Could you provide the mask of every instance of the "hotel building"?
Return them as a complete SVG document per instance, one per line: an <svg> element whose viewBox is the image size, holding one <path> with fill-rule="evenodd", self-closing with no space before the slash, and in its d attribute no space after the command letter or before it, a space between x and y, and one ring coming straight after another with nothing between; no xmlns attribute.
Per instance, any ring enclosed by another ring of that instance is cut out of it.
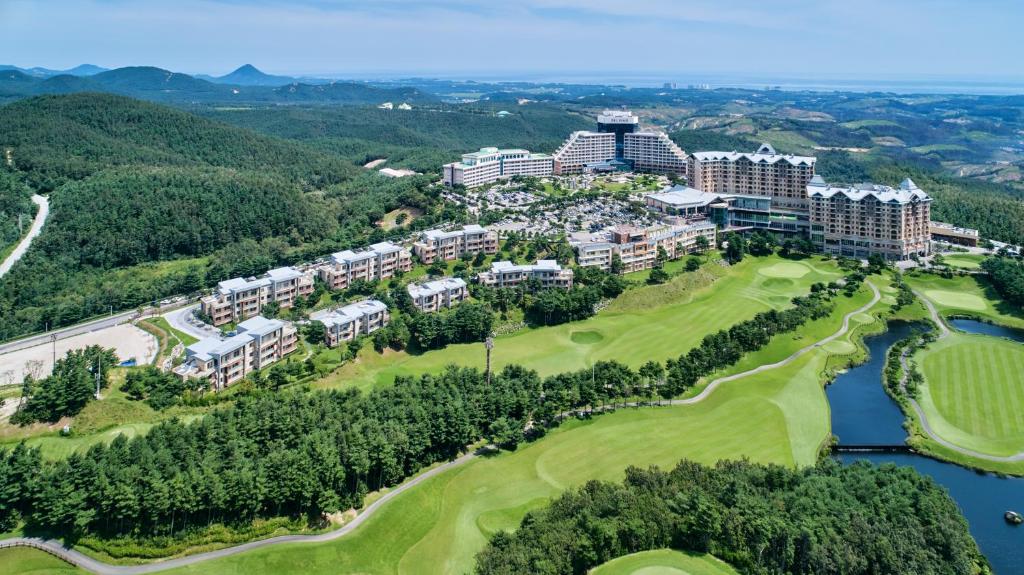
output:
<svg viewBox="0 0 1024 575"><path fill-rule="evenodd" d="M658 132L635 132L624 134L624 144L623 159L632 166L633 171L686 175L688 167L688 157L684 151L664 133Z"/></svg>
<svg viewBox="0 0 1024 575"><path fill-rule="evenodd" d="M274 268L258 278L235 278L219 282L213 294L200 299L201 312L210 317L214 326L218 326L234 321L239 321L258 315L266 304L276 302L283 308L291 307L297 297L312 293L314 285L312 274L303 272L291 267Z"/></svg>
<svg viewBox="0 0 1024 575"><path fill-rule="evenodd" d="M256 316L238 324L236 335L226 339L215 337L206 338L187 347L184 363L174 369L174 373L185 379L197 378L207 380L211 388L217 390L222 389L242 379L250 372L267 367L297 349L298 339L295 328L287 322Z"/></svg>
<svg viewBox="0 0 1024 575"><path fill-rule="evenodd" d="M551 155L534 153L521 149L501 149L494 147L485 147L476 152L464 154L461 161L443 165L444 184L449 186L460 185L470 188L490 183L517 175L542 177L553 175L553 159Z"/></svg>
<svg viewBox="0 0 1024 575"><path fill-rule="evenodd" d="M518 265L508 261L492 262L490 271L478 273L478 281L483 285L500 288L507 287L513 287L531 280L536 280L542 288L557 288L568 289L572 288L573 273L571 269L564 269L554 260L538 260L534 265Z"/></svg>
<svg viewBox="0 0 1024 575"><path fill-rule="evenodd" d="M411 283L407 286L407 290L416 308L425 313L435 312L441 309L453 307L468 297L467 283L459 278L448 278L425 282L421 284Z"/></svg>
<svg viewBox="0 0 1024 575"><path fill-rule="evenodd" d="M368 335L387 325L390 321L390 317L387 307L382 302L372 299L362 301L331 310L324 310L310 314L310 319L323 323L325 330L325 343L330 347L335 347L343 341L350 341L361 335Z"/></svg>
<svg viewBox="0 0 1024 575"><path fill-rule="evenodd" d="M554 154L554 173L558 175L582 173L588 165L598 164L615 159L617 134L610 132L577 131L572 133L562 145Z"/></svg>
<svg viewBox="0 0 1024 575"><path fill-rule="evenodd" d="M389 242L380 242L358 251L346 250L332 254L328 263L318 268L319 276L331 290L347 289L353 281L362 280L369 282L391 278L399 272L409 272L413 266L410 252L406 249Z"/></svg>
<svg viewBox="0 0 1024 575"><path fill-rule="evenodd" d="M499 243L497 233L486 229L478 225L470 224L458 230L446 231L435 229L422 232L419 239L413 245L413 252L421 262L429 264L438 259L445 261L457 259L465 253L475 254L481 252L488 254L493 254L497 252Z"/></svg>
<svg viewBox="0 0 1024 575"><path fill-rule="evenodd" d="M908 178L896 188L874 184L862 184L851 187L832 187L819 176L815 176L807 187L810 209L810 238L824 253L859 258L878 254L891 261L905 260L914 255L924 256L929 253L931 228L930 223L930 206L932 199Z"/></svg>
<svg viewBox="0 0 1024 575"><path fill-rule="evenodd" d="M724 152L716 151L691 153L689 157L687 173L689 186L707 193L771 197L773 206L776 210L793 210L807 212L807 186L814 173L816 158L807 156L779 155L770 144L762 144L755 153Z"/></svg>
<svg viewBox="0 0 1024 575"><path fill-rule="evenodd" d="M625 144L627 134L631 134L637 131L639 124L639 118L630 112L625 110L606 110L597 117L597 132L602 133L611 133L615 135L615 148L613 158L621 161L625 156Z"/></svg>
<svg viewBox="0 0 1024 575"><path fill-rule="evenodd" d="M577 246L577 262L582 267L599 267L605 270L610 269L613 257L618 255L623 265L623 273L638 271L653 268L657 262L658 247L664 249L669 260L674 260L697 250L697 237L702 236L708 239L708 245L714 246L716 239L716 225L708 221L700 221L694 223L678 226L663 226L644 229L630 226L618 226L612 229L609 242L586 242Z"/></svg>
<svg viewBox="0 0 1024 575"><path fill-rule="evenodd" d="M580 131L572 133L554 155L554 174L570 174L579 173L592 169L612 169L619 167L642 171L685 175L688 167L688 157L665 133L646 131L638 132L639 120L637 116L628 111L606 110L598 116L597 131Z"/></svg>

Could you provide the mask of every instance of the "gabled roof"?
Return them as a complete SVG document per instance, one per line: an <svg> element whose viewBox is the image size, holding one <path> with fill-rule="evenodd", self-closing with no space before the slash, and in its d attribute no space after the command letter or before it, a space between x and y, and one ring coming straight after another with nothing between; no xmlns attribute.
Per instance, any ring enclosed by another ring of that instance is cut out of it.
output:
<svg viewBox="0 0 1024 575"><path fill-rule="evenodd" d="M807 186L808 198L831 198L837 195L841 195L852 201L860 201L871 198L883 203L890 203L907 204L905 203L932 201L929 196L908 178L898 188L872 183L864 183L846 187L827 184L822 177L815 176Z"/></svg>
<svg viewBox="0 0 1024 575"><path fill-rule="evenodd" d="M773 164L782 160L793 165L814 165L817 157L809 156L783 155L777 154L774 148L769 143L763 143L756 152L750 153L715 151L694 152L690 155L697 161L727 161L734 162L744 158L753 163Z"/></svg>

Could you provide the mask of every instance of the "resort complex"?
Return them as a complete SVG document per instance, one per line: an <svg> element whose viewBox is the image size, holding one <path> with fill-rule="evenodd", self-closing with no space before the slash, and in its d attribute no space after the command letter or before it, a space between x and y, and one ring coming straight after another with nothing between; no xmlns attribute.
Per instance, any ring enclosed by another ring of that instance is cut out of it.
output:
<svg viewBox="0 0 1024 575"><path fill-rule="evenodd" d="M406 288L416 309L426 313L434 312L443 309L453 307L468 297L468 291L466 281L460 278L447 277L425 282L420 284L410 283Z"/></svg>
<svg viewBox="0 0 1024 575"><path fill-rule="evenodd" d="M700 191L719 194L765 196L772 198L774 208L779 210L792 209L805 211L807 207L806 188L814 174L815 157L777 154L770 144L764 143L753 153L710 151L692 153L688 158L688 169L687 174L689 186Z"/></svg>
<svg viewBox="0 0 1024 575"><path fill-rule="evenodd" d="M184 363L174 369L175 374L186 379L196 378L207 381L212 390L222 389L240 380L253 371L267 367L295 350L298 344L297 332L289 323L275 319L268 319L258 315L238 324L234 335L225 339L210 337L186 347Z"/></svg>
<svg viewBox="0 0 1024 575"><path fill-rule="evenodd" d="M554 260L538 260L535 264L523 265L513 263L509 261L497 261L492 263L489 271L481 272L478 276L478 280L482 285L500 288L507 288L529 283L535 283L541 288L553 288L570 289L573 284L573 270L565 269Z"/></svg>
<svg viewBox="0 0 1024 575"><path fill-rule="evenodd" d="M472 254L482 253L487 254L495 254L498 249L498 234L475 224L464 225L461 229L447 231L435 229L422 232L417 240L413 244L413 252L420 261L428 264L438 260L446 261L456 259L467 253Z"/></svg>
<svg viewBox="0 0 1024 575"><path fill-rule="evenodd" d="M449 186L458 185L469 187L475 187L518 175L539 177L553 175L553 159L551 155L531 153L527 150L517 149L501 149L493 147L488 147L462 156L462 161L446 164L442 168L444 183Z"/></svg>
<svg viewBox="0 0 1024 575"><path fill-rule="evenodd" d="M240 321L259 314L265 304L276 303L282 308L290 308L297 297L305 296L313 291L313 274L289 267L283 267L270 270L258 278L235 278L219 282L215 292L200 299L201 312L210 318L214 326Z"/></svg>
<svg viewBox="0 0 1024 575"><path fill-rule="evenodd" d="M412 267L412 258L409 250L389 242L380 242L358 251L346 250L332 254L328 263L317 268L320 279L332 290L347 289L355 280L376 281L393 277L398 273L409 272Z"/></svg>
<svg viewBox="0 0 1024 575"><path fill-rule="evenodd" d="M583 242L576 246L578 264L582 267L598 267L604 270L610 270L616 256L621 260L623 274L653 268L659 262L659 250L667 260L675 260L685 255L697 252L700 248L701 242L696 238L703 237L706 241L705 246L716 246L716 225L708 221L699 221L690 224L678 225L663 225L650 228L638 228L630 226L617 226L610 231L608 241L598 242Z"/></svg>
<svg viewBox="0 0 1024 575"><path fill-rule="evenodd" d="M335 347L344 341L350 341L362 335L368 335L383 327L387 326L390 320L390 315L386 305L376 299L368 299L363 301L336 308L310 313L310 320L320 322L324 325L325 342L328 347Z"/></svg>

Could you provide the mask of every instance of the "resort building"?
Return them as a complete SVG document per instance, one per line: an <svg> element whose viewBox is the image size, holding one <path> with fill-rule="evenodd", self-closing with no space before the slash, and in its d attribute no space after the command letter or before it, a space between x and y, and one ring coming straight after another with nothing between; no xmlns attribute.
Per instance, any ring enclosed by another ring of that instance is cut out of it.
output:
<svg viewBox="0 0 1024 575"><path fill-rule="evenodd" d="M554 173L557 175L582 173L590 165L603 163L615 159L617 134L610 132L576 131L572 133L562 145L554 154Z"/></svg>
<svg viewBox="0 0 1024 575"><path fill-rule="evenodd" d="M693 153L689 155L687 172L689 186L707 193L772 197L775 210L807 210L807 186L814 173L816 158L807 156L779 155L772 146L766 143L753 153L724 152L714 151Z"/></svg>
<svg viewBox="0 0 1024 575"><path fill-rule="evenodd" d="M810 206L810 239L825 253L863 259L873 254L878 254L891 261L902 261L914 255L927 256L930 248L930 206L932 199L908 178L896 188L875 184L861 184L850 187L832 187L819 176L812 179L807 189Z"/></svg>
<svg viewBox="0 0 1024 575"><path fill-rule="evenodd" d="M523 149L501 149L494 147L488 147L463 155L461 162L445 164L442 169L445 186L461 185L470 188L490 183L517 175L542 177L553 175L553 159L550 155L533 153Z"/></svg>
<svg viewBox="0 0 1024 575"><path fill-rule="evenodd" d="M686 175L688 166L688 157L684 151L664 133L658 132L634 132L624 134L624 141L623 160L632 166L633 171L671 174Z"/></svg>
<svg viewBox="0 0 1024 575"><path fill-rule="evenodd" d="M780 209L775 206L775 198L766 196L711 193L683 186L676 186L661 192L645 195L645 203L651 210L689 222L708 219L726 231L745 231L762 230L782 234L806 234L809 229L809 217L806 210Z"/></svg>
<svg viewBox="0 0 1024 575"><path fill-rule="evenodd" d="M407 290L416 308L427 313L433 312L456 305L468 297L467 283L459 278L446 278L425 282L421 284L411 283L407 286Z"/></svg>
<svg viewBox="0 0 1024 575"><path fill-rule="evenodd" d="M222 389L240 380L252 371L265 368L297 349L298 339L295 328L287 322L256 316L238 324L235 335L226 339L215 337L206 338L186 347L185 361L174 369L174 373L185 379L197 378L208 380L211 389Z"/></svg>
<svg viewBox="0 0 1024 575"><path fill-rule="evenodd" d="M310 319L323 323L325 330L325 342L327 346L334 347L343 341L350 341L361 335L368 335L387 325L390 321L390 315L386 305L376 299L366 300L331 310L324 310L310 314Z"/></svg>
<svg viewBox="0 0 1024 575"><path fill-rule="evenodd" d="M200 299L200 308L202 313L210 317L213 325L218 326L234 321L239 321L258 315L266 304L276 302L283 308L291 307L297 297L311 294L314 286L313 275L290 267L272 269L258 278L235 278L219 282L214 293Z"/></svg>
<svg viewBox="0 0 1024 575"><path fill-rule="evenodd" d="M478 281L483 285L500 288L505 287L512 287L535 279L541 288L557 288L568 289L572 288L573 273L571 269L564 269L554 260L538 260L534 265L518 265L508 261L492 262L490 271L478 273Z"/></svg>
<svg viewBox="0 0 1024 575"><path fill-rule="evenodd" d="M626 273L653 268L657 262L658 248L663 248L668 259L673 260L696 251L699 235L708 239L708 245L714 246L716 239L716 225L709 221L698 221L687 225L659 226L645 229L631 226L618 226L612 229L609 242L588 242L577 245L578 265L582 267L598 267L609 271L614 256L618 255L623 265L622 273Z"/></svg>
<svg viewBox="0 0 1024 575"><path fill-rule="evenodd" d="M558 175L607 170L621 169L685 175L688 167L688 156L664 133L648 131L638 132L639 120L637 116L626 110L606 110L598 116L597 131L574 131L554 154L554 173Z"/></svg>
<svg viewBox="0 0 1024 575"><path fill-rule="evenodd" d="M619 160L623 160L625 156L626 145L625 145L627 134L631 134L637 131L639 124L639 118L630 112L625 110L606 110L597 117L597 125L599 133L611 133L615 135L615 144L614 155L606 159L613 158Z"/></svg>
<svg viewBox="0 0 1024 575"><path fill-rule="evenodd" d="M412 267L412 258L408 250L390 242L380 242L358 251L346 250L332 254L328 263L318 268L319 276L331 290L347 289L353 281L360 280L369 282L391 278L399 272L409 272Z"/></svg>
<svg viewBox="0 0 1024 575"><path fill-rule="evenodd" d="M497 233L486 229L476 224L469 224L458 230L446 231L435 229L422 232L419 239L413 245L413 252L421 262L428 264L438 259L445 261L457 259L465 253L475 254L481 252L492 255L498 251L499 243Z"/></svg>
<svg viewBox="0 0 1024 575"><path fill-rule="evenodd" d="M932 221L930 224L930 233L933 240L977 248L980 238L979 230L959 227L948 223Z"/></svg>

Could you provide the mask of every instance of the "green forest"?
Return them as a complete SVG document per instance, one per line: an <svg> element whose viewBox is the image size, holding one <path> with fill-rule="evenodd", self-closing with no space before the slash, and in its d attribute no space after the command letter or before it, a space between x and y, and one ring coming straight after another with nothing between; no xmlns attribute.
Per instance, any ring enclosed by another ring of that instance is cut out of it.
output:
<svg viewBox="0 0 1024 575"><path fill-rule="evenodd" d="M4 254L9 246L13 246L29 228L36 209L30 200L32 193L30 188L16 178L9 172L0 169L0 254ZM22 221L19 226L19 216Z"/></svg>

